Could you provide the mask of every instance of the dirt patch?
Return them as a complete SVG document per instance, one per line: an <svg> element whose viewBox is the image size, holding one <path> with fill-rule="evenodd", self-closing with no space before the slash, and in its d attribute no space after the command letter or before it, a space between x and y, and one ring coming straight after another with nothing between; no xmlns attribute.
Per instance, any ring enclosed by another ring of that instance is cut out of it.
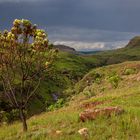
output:
<svg viewBox="0 0 140 140"><path fill-rule="evenodd" d="M81 107L85 109L95 108L98 104L99 105L104 104L104 101L97 101L95 102L91 102L83 104L79 107Z"/></svg>

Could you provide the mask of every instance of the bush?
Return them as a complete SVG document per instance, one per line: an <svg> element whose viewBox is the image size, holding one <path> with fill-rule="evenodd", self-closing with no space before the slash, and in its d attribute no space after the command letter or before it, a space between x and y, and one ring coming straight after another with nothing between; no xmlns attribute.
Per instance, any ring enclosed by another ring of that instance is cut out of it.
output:
<svg viewBox="0 0 140 140"><path fill-rule="evenodd" d="M83 94L89 98L95 96L96 95L92 86L88 86L83 90Z"/></svg>
<svg viewBox="0 0 140 140"><path fill-rule="evenodd" d="M91 76L93 80L93 82L102 78L103 74L102 76L100 73L95 72L91 74Z"/></svg>
<svg viewBox="0 0 140 140"><path fill-rule="evenodd" d="M121 80L120 76L116 74L111 74L113 75L109 76L108 81L111 83L112 87L117 88L120 81Z"/></svg>
<svg viewBox="0 0 140 140"><path fill-rule="evenodd" d="M19 119L19 111L15 109L11 110L13 111L8 112L4 111L0 111L0 123L10 123L14 121Z"/></svg>
<svg viewBox="0 0 140 140"><path fill-rule="evenodd" d="M136 74L137 72L137 70L133 68L127 68L126 70L125 68L124 75Z"/></svg>
<svg viewBox="0 0 140 140"><path fill-rule="evenodd" d="M101 78L104 76L102 75L101 74L94 71L95 72L91 72L84 77L80 82L79 81L77 85L76 83L75 89L76 93L84 92L82 91L88 86L92 85L93 83L100 84L101 82Z"/></svg>
<svg viewBox="0 0 140 140"><path fill-rule="evenodd" d="M57 102L51 105L47 108L47 111L53 111L60 108L64 106L64 99L60 98L62 99L58 99Z"/></svg>
<svg viewBox="0 0 140 140"><path fill-rule="evenodd" d="M101 82L101 78L96 78L94 82L97 84L100 84Z"/></svg>
<svg viewBox="0 0 140 140"><path fill-rule="evenodd" d="M63 93L65 96L66 97L70 96L74 94L75 94L75 89L69 88L64 91L63 92Z"/></svg>

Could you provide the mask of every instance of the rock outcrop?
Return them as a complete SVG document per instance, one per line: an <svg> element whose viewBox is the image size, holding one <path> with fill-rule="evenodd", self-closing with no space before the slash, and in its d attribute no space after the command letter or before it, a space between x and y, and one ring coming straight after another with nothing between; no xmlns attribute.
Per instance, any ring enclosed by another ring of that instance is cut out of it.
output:
<svg viewBox="0 0 140 140"><path fill-rule="evenodd" d="M82 136L84 140L88 140L89 132L88 133L88 128L83 128L79 130L78 129L78 133Z"/></svg>
<svg viewBox="0 0 140 140"><path fill-rule="evenodd" d="M125 48L135 48L140 47L140 36L135 36L137 37L132 38L126 46Z"/></svg>
<svg viewBox="0 0 140 140"><path fill-rule="evenodd" d="M57 49L65 52L74 53L74 54L77 53L75 49L68 46L62 45L54 45L54 48L58 48Z"/></svg>
<svg viewBox="0 0 140 140"><path fill-rule="evenodd" d="M107 116L108 117L112 115L112 114L117 115L121 114L125 111L121 108L119 107L105 107L107 108L93 109L88 109L79 114L79 117L82 122L84 122L88 120L94 120L100 116Z"/></svg>

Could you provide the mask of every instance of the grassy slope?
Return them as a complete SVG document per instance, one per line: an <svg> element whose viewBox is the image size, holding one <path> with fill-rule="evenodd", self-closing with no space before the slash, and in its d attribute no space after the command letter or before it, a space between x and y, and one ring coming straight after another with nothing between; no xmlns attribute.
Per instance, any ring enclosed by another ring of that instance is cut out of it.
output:
<svg viewBox="0 0 140 140"><path fill-rule="evenodd" d="M43 110L39 110L41 108L45 109L44 105L47 100L49 99L49 103L48 101L47 104L51 104L52 102L52 93L58 94L58 95L62 97L67 96L63 91L68 88L73 88L73 85L78 81L92 68L93 68L106 65L119 63L123 62L128 61L140 60L140 53L139 41L135 41L135 37L131 42L133 42L127 45L127 47L115 50L102 52L92 55L77 55L65 52L59 52L58 56L57 61L56 61L52 71L50 74L46 74L45 81L46 82L42 82L39 91L39 98L37 98L36 104L32 105L30 110L31 114L35 112L38 113Z"/></svg>
<svg viewBox="0 0 140 140"><path fill-rule="evenodd" d="M93 57L94 57L100 61L100 63L105 65L112 64L120 63L126 61L131 61L140 60L140 47L133 47L135 48L131 47L132 48L127 47L129 48L123 48L115 50L106 51L102 52L100 52L92 56Z"/></svg>
<svg viewBox="0 0 140 140"><path fill-rule="evenodd" d="M86 78L92 82L84 87L91 92L91 87L97 89L94 97L89 98L84 94L84 90L80 93L72 98L68 105L60 109L53 112L43 113L39 115L34 116L28 120L29 127L29 131L26 135L21 132L21 125L18 121L12 125L5 125L0 127L0 140L6 140L4 139L13 140L56 140L81 140L82 138L77 131L86 126L89 130L89 139L102 140L140 140L140 134L139 132L140 128L140 86L139 88L140 82L140 61L134 61L132 62L127 62L120 64L114 65L98 68L93 70L82 79L78 84L81 85L85 84ZM86 103L101 102L99 101L103 101L95 107L98 108L108 106L118 106L122 107L125 111L125 113L119 116L111 116L109 119L103 116L93 121L88 121L84 123L78 121L78 115L81 111L85 109L82 105ZM122 79L119 83L118 88L112 88L110 84L107 79L108 75L112 72L116 72ZM95 83L92 79L92 74L96 72L105 75L101 79L100 83ZM128 75L124 75L124 70L128 68L134 68L138 71L136 73ZM61 130L62 134L57 136L56 130ZM77 85L74 87L77 88ZM104 87L104 90L101 88Z"/></svg>
<svg viewBox="0 0 140 140"><path fill-rule="evenodd" d="M112 64L120 63L126 61L131 61L140 60L140 36L135 36L137 37L132 38L127 45L123 48L118 49L114 50L106 51L98 52L94 54L90 54L89 58L90 57L93 57L97 59L98 61L99 66L105 65Z"/></svg>

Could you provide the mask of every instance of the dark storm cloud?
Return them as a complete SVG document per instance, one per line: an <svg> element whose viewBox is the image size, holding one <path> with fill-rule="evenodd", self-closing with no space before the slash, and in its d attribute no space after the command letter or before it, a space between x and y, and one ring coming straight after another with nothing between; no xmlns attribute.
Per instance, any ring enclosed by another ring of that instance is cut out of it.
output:
<svg viewBox="0 0 140 140"><path fill-rule="evenodd" d="M1 17L6 21L2 23L10 22L11 19L18 18L27 18L31 19L36 22L41 24L50 26L54 25L71 26L87 28L101 29L122 31L139 32L140 30L140 26L139 28L140 22L139 14L140 12L140 1L138 0L27 0L1 0L0 7Z"/></svg>
<svg viewBox="0 0 140 140"><path fill-rule="evenodd" d="M75 35L76 40L76 34L78 34L77 40L82 41L84 37L82 36L87 36L84 40L88 42L97 41L120 41L129 39L131 32L138 33L140 32L140 20L139 16L140 10L140 0L0 0L0 11L1 15L0 22L0 28L2 29L10 27L12 20L16 18L23 18L30 19L34 23L36 23L43 28L46 26L53 41L58 34L61 36L57 38L57 40L63 36L70 40L74 39L74 37L71 37L72 34ZM87 35L83 33L88 33L89 29L93 31L98 30L98 33L95 34L91 33ZM80 32L79 31L75 33L75 29L85 29ZM52 34L52 27L58 28ZM130 32L130 33L126 34L122 32ZM63 28L69 28L64 31ZM121 32L123 34L119 33L119 34L114 32ZM110 32L105 32L101 30L109 31ZM71 29L71 34L69 34L70 30ZM54 33L57 32L57 34Z"/></svg>

